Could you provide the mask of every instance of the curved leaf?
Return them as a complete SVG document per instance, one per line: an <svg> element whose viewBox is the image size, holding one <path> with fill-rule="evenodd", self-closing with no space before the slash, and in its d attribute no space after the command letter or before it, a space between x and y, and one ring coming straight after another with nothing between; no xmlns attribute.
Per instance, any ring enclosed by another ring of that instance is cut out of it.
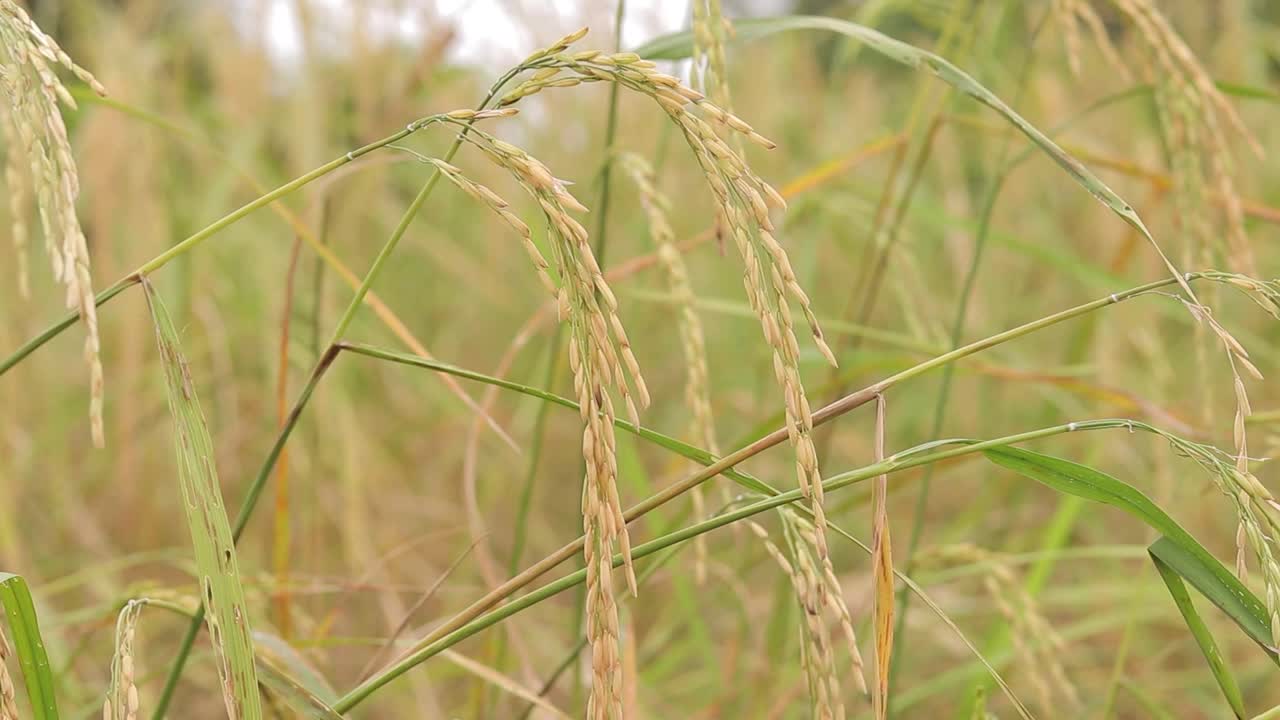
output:
<svg viewBox="0 0 1280 720"><path fill-rule="evenodd" d="M997 447L984 450L984 455L993 462L1044 484L1057 491L1117 507L1137 517L1164 537L1151 546L1152 556L1188 581L1228 615L1242 630L1263 647L1275 661L1277 649L1270 646L1271 635L1265 605L1244 586L1231 572L1174 520L1137 489L1101 471L1055 457L1013 447Z"/></svg>
<svg viewBox="0 0 1280 720"><path fill-rule="evenodd" d="M1236 717L1243 719L1246 715L1239 687L1211 633L1196 609L1179 573L1162 561L1159 557L1152 553L1151 558L1190 631L1200 648L1218 685Z"/></svg>
<svg viewBox="0 0 1280 720"><path fill-rule="evenodd" d="M1100 202L1138 231L1152 246L1188 296L1194 300L1195 295L1182 279L1182 275L1162 251L1134 209L1087 168L973 77L941 56L893 38L866 26L838 18L800 15L744 20L734 23L736 36L741 39L759 38L786 31L815 30L833 32L864 42L867 47L896 62L915 69L925 69L960 92L993 109L1016 127ZM637 54L650 59L682 59L692 55L693 39L691 31L682 31L657 38L635 50Z"/></svg>
<svg viewBox="0 0 1280 720"><path fill-rule="evenodd" d="M1264 603L1258 598L1229 570L1219 562L1205 563L1176 543L1166 538L1162 538L1150 546L1149 552L1153 559L1163 563L1177 573L1226 614L1252 639L1259 644L1270 658L1280 666L1280 659L1271 644L1269 617Z"/></svg>
<svg viewBox="0 0 1280 720"><path fill-rule="evenodd" d="M309 689L298 679L286 673L270 660L257 663L262 683L284 703L305 717L315 720L341 720L342 715L338 713L326 702Z"/></svg>
<svg viewBox="0 0 1280 720"><path fill-rule="evenodd" d="M35 720L55 720L59 718L54 690L54 679L38 624L38 619L27 584L22 576L0 571L0 602L12 636L12 641L22 673Z"/></svg>

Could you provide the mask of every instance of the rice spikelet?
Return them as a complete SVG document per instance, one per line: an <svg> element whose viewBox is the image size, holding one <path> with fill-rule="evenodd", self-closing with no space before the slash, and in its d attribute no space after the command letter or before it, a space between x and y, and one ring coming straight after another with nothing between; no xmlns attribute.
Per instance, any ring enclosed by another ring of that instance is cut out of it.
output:
<svg viewBox="0 0 1280 720"><path fill-rule="evenodd" d="M782 196L750 169L741 153L718 135L713 123L731 137L771 149L776 146L747 123L634 53L570 52L570 46L586 34L584 28L529 56L521 66L529 75L498 100L498 107L508 107L547 89L573 87L584 83L611 82L653 99L681 131L715 197L720 227L735 240L746 269L743 282L772 352L776 380L783 391L789 437L796 454L796 470L801 488L810 500L815 514L815 547L823 571L830 569L819 464L812 438L813 420L799 373L799 346L792 326L790 302L798 302L821 354L835 364L807 295L802 290L783 247L776 238L771 213L786 208ZM600 421L599 432L592 432L592 413L601 413L604 420L613 417L607 393L593 390L609 385L612 345L602 341L610 327L622 331L615 314L607 324L595 312L591 278L569 273L566 289L579 282L579 289L560 292L562 310L576 320L570 346L576 386L588 427L583 452L594 446L588 465L605 456L598 475L610 477L612 425ZM564 222L556 204L569 193L538 163L519 174L543 194L538 198L551 225L561 267L576 268L583 257L594 263L580 225ZM589 517L608 497L584 495L584 511ZM518 158L499 140L493 143L501 165ZM611 310L616 306L601 277L595 284L604 304ZM629 558L625 529L618 517L614 524L623 531L620 536L624 558ZM623 381L615 383L635 418ZM631 355L624 336L616 337L623 355ZM587 554L594 545L606 540L588 535ZM584 266L589 276L600 272L596 267ZM819 583L817 592L824 595L827 585Z"/></svg>
<svg viewBox="0 0 1280 720"><path fill-rule="evenodd" d="M26 187L33 188L40 219L55 278L66 287L66 306L77 310L86 329L84 353L90 372L90 421L92 440L97 448L105 445L102 415L103 384L98 327L87 243L74 208L79 191L78 177L59 103L75 108L75 102L54 71L58 67L66 69L101 95L106 92L92 75L74 63L51 38L43 33L20 6L11 0L0 0L0 92L5 97L4 119L0 121L7 148L6 183L10 189L20 276L25 278L26 228L23 218ZM27 178L15 183L25 163Z"/></svg>
<svg viewBox="0 0 1280 720"><path fill-rule="evenodd" d="M1152 76L1157 87L1162 120L1174 154L1184 157L1175 160L1175 171L1196 172L1196 182L1212 185L1223 201L1223 214L1226 226L1226 247L1233 270L1256 275L1256 263L1244 227L1243 205L1232 176L1232 160L1224 123L1261 158L1263 154L1261 146L1244 124L1238 113L1215 84L1212 78L1168 20L1150 0L1114 0L1115 4L1134 26L1150 58L1147 74ZM1208 205L1194 195L1180 196L1179 203L1199 211ZM1195 233L1204 242L1217 242L1217 233ZM1188 233L1198 228L1185 228ZM1184 128L1173 127L1180 122Z"/></svg>
<svg viewBox="0 0 1280 720"><path fill-rule="evenodd" d="M142 608L146 605L146 600L130 600L118 615L115 638L115 649L111 666L111 682L104 702L102 715L104 720L137 720L140 704L136 680L134 645L138 618Z"/></svg>
<svg viewBox="0 0 1280 720"><path fill-rule="evenodd" d="M1044 713L1053 716L1078 714L1082 707L1080 693L1067 675L1060 658L1067 656L1065 641L1042 614L1035 600L1024 588L1006 557L971 544L966 543L940 547L922 553L919 563L924 568L964 565L978 565L983 568L982 587L1009 626L1018 666L1025 674Z"/></svg>
<svg viewBox="0 0 1280 720"><path fill-rule="evenodd" d="M831 633L824 611L834 616L847 647L852 672L858 689L866 696L868 689L865 680L863 663L850 615L834 573L823 567L816 550L816 534L811 523L792 509L782 507L779 511L787 552L774 543L765 529L756 523L749 521L748 526L764 544L766 550L790 580L803 616L801 624L801 658L807 681L813 718L843 718L845 714L841 693L840 679L846 674L837 667Z"/></svg>
<svg viewBox="0 0 1280 720"><path fill-rule="evenodd" d="M562 321L570 325L569 359L583 424L582 449L586 470L581 502L584 525L584 554L587 570L587 632L591 647L593 679L587 717L602 720L622 717L623 682L618 611L612 577L612 561L615 545L622 554L628 586L633 594L637 591L628 533L617 488L616 444L614 430L615 412L609 389L619 392L632 423L639 424L638 408L649 404L649 395L628 338L617 312L617 301L593 255L585 228L570 214L570 209L586 210L544 164L517 147L473 127L464 137L497 165L507 170L538 204L546 221L560 286L551 281L546 261L530 240L528 227L511 214L504 199L464 177L458 169L439 160L431 160L450 180L494 209L521 235L539 276L558 302Z"/></svg>
<svg viewBox="0 0 1280 720"><path fill-rule="evenodd" d="M8 660L12 653L2 626L0 624L0 720L18 720L18 714L15 687L8 669Z"/></svg>

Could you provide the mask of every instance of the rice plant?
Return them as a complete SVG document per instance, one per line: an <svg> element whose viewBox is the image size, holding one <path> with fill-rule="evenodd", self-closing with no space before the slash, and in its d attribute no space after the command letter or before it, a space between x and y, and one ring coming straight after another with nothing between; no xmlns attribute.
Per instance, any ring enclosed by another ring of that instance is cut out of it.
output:
<svg viewBox="0 0 1280 720"><path fill-rule="evenodd" d="M1277 398L1269 384L1280 312L1271 193L1280 16L1264 4L1120 0L793 2L762 15L748 3L695 0L662 27L658 3L578 3L570 12L368 3L0 3L0 126L11 281L0 289L0 471L0 719L73 717L584 717L601 720L659 717L1271 717L1280 706L1280 505L1270 488ZM31 270L32 239L43 238L53 275ZM82 331L79 356L64 341Z"/></svg>

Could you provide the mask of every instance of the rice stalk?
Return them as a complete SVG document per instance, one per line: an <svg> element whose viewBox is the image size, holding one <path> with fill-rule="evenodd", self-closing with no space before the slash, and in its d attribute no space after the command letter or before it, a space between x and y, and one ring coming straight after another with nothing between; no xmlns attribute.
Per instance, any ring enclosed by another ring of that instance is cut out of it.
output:
<svg viewBox="0 0 1280 720"><path fill-rule="evenodd" d="M111 665L111 681L103 707L103 720L137 720L140 704L136 680L136 674L134 646L138 618L147 601L130 600L118 615L115 634L115 650Z"/></svg>
<svg viewBox="0 0 1280 720"><path fill-rule="evenodd" d="M74 63L51 38L44 33L14 0L0 0L0 91L8 102L0 118L0 133L7 146L5 174L9 193L20 290L24 297L29 293L26 277L26 188L33 188L45 242L55 278L65 286L65 306L77 311L86 328L84 355L90 377L90 429L95 447L105 446L105 436L102 416L104 385L99 334L87 242L74 207L79 193L78 175L59 104L75 109L76 103L55 72L58 67L66 70L104 96L106 92L90 73Z"/></svg>

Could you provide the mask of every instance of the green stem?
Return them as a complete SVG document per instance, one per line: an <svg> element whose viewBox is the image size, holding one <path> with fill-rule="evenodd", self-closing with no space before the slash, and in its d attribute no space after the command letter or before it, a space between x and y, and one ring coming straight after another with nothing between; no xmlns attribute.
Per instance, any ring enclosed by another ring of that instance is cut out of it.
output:
<svg viewBox="0 0 1280 720"><path fill-rule="evenodd" d="M142 265L136 270L96 296L95 306L103 305L128 287L138 283L142 277L162 267L175 258L187 252L203 241L225 229L255 211L292 193L363 155L404 138L419 129L416 123L393 134L345 154L309 172L242 206L181 241ZM0 363L0 376L23 359L76 322L79 316L74 311L66 315L36 337L29 341Z"/></svg>
<svg viewBox="0 0 1280 720"><path fill-rule="evenodd" d="M1180 282L1173 278L1164 278L1050 315L937 356L848 395L813 413L814 426L819 426L863 405L894 386L972 354L1116 303ZM487 593L429 633L409 650L410 657L462 628L519 590L580 552L583 540L580 536ZM780 428L711 463L706 468L675 483L627 510L624 514L625 521L631 522L715 476L728 472L742 462L788 439L786 428ZM515 389L526 387L407 355L343 342L341 348L370 356L455 374ZM566 405L571 402L543 391L536 391L546 399ZM1206 273L1187 273L1186 282L1205 277Z"/></svg>
<svg viewBox="0 0 1280 720"><path fill-rule="evenodd" d="M587 571L583 569L564 576L451 631L399 660L352 690L332 705L335 711L345 714L365 700L377 690L419 664L475 634L584 581ZM1058 425L980 442L965 440L947 441L962 444L958 447L930 452L940 444L933 442L905 451L880 462L834 476L823 482L824 491L834 491L883 474L888 474L997 447L1022 443L1070 432L1131 427L1129 420L1110 419ZM632 559L640 559L700 535L769 510L805 499L800 489L795 489L716 516L632 548ZM622 566L622 556L618 554L613 557L613 567Z"/></svg>
<svg viewBox="0 0 1280 720"><path fill-rule="evenodd" d="M65 315L53 325L26 343L0 363L0 375L2 375L37 349L75 323L79 318L78 313L73 311ZM116 284L101 292L95 297L95 306L100 306L108 301L130 286L140 282L140 278L134 274L120 280Z"/></svg>
<svg viewBox="0 0 1280 720"><path fill-rule="evenodd" d="M327 348L318 361L258 473L248 490L240 508L233 531L233 539L237 541L248 522L282 451L312 393L340 350L338 344L381 269L438 181L440 173L437 169L407 209L394 231L379 253L340 319ZM423 124L416 121L394 135L366 146L326 165L253 202L181 243L141 268L135 275L142 275L161 266L171 258L244 215L366 153L416 132ZM205 613L201 606L183 639L152 717L156 720L163 719ZM477 110L485 109L506 82L523 70L525 66L521 65L507 72L492 86ZM469 125L455 140L445 158L446 162L452 159L464 140Z"/></svg>

